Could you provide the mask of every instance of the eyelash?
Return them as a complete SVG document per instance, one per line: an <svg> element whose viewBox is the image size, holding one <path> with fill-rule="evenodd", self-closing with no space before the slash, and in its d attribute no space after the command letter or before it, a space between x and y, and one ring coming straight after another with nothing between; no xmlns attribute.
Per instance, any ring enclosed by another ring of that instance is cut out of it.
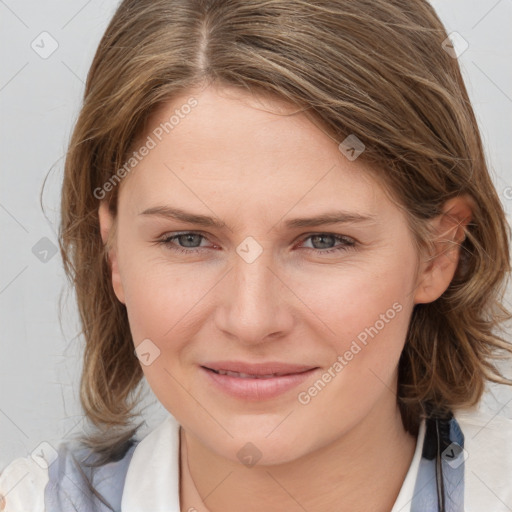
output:
<svg viewBox="0 0 512 512"><path fill-rule="evenodd" d="M346 236L319 232L321 233L314 233L309 235L302 240L302 243L310 238L317 236L323 236L334 237L335 239L344 243L345 244L334 248L324 250L311 248L305 248L320 254L327 254L340 252L355 249L358 244L354 239ZM166 234L163 238L159 239L156 243L161 244L174 251L186 254L202 252L200 251L204 248L193 248L185 249L171 242L181 236L190 235L198 235L204 239L208 239L200 233L194 232L182 232L171 235Z"/></svg>

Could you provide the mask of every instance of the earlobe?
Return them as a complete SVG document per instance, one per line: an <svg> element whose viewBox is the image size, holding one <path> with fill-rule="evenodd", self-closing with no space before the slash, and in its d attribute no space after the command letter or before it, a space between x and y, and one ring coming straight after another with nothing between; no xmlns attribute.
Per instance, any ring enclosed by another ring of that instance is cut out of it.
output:
<svg viewBox="0 0 512 512"><path fill-rule="evenodd" d="M431 221L431 225L435 237L434 242L434 252L429 254L421 263L415 295L414 303L426 303L433 302L442 295L449 286L456 272L460 257L461 244L466 237L464 229L471 220L475 204L472 198L466 194L451 199L446 202L440 215Z"/></svg>
<svg viewBox="0 0 512 512"><path fill-rule="evenodd" d="M107 249L107 260L109 264L111 272L111 279L114 292L121 303L125 304L125 300L124 291L118 265L117 244L115 238L116 221L112 212L110 211L108 203L105 201L101 201L98 211L99 224L101 237L104 245Z"/></svg>

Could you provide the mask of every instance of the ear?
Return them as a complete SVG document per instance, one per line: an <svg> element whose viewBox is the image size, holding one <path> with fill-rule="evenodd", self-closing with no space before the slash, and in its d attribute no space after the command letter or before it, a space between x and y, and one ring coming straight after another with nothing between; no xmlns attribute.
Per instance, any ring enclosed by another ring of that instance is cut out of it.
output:
<svg viewBox="0 0 512 512"><path fill-rule="evenodd" d="M443 206L442 213L430 222L435 236L434 245L435 249L421 261L418 276L418 282L415 293L414 303L426 303L433 302L443 294L450 284L456 271L460 256L460 245L465 239L464 227L471 221L474 203L471 197L466 194L448 200Z"/></svg>
<svg viewBox="0 0 512 512"><path fill-rule="evenodd" d="M111 212L107 201L102 200L98 210L98 214L101 236L103 243L107 248L108 252L107 255L111 273L112 285L115 293L118 299L121 303L125 304L125 296L121 278L118 267L117 244L115 237L116 225L116 221L112 212Z"/></svg>

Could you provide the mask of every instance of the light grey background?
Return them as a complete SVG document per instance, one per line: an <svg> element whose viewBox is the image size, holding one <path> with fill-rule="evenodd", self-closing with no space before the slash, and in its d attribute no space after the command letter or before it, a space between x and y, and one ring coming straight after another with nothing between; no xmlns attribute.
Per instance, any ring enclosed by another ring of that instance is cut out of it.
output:
<svg viewBox="0 0 512 512"><path fill-rule="evenodd" d="M54 0L45 2L8 0L0 0L1 57L0 78L0 160L1 164L0 187L0 469L16 457L28 455L44 440L56 446L64 436L82 429L83 423L77 400L81 347L76 335L79 330L73 294L64 294L64 312L61 328L58 303L62 290L67 289L59 254L51 255L57 243L59 197L64 155L72 126L77 116L86 75L97 45L117 5L114 1ZM512 94L512 0L434 0L434 4L449 32L456 31L469 43L469 47L459 58L481 129L494 182L510 219L512 213L511 128ZM492 386L481 406L485 411L512 418L512 391L502 386ZM157 424L166 412L148 392L146 416L148 429ZM43 202L46 214L42 213L39 198L43 180L48 175ZM53 44L59 47L48 57ZM39 35L46 30L51 36Z"/></svg>

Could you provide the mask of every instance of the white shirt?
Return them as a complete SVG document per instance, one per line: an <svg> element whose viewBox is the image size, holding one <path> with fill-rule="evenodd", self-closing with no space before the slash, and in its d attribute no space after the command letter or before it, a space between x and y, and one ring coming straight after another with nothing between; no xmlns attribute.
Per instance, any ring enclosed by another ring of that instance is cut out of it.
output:
<svg viewBox="0 0 512 512"><path fill-rule="evenodd" d="M464 447L466 451L464 496L465 512L512 512L512 420L498 416L490 416L473 409L455 412L455 416L465 437ZM129 465L122 497L122 512L180 512L179 491L180 462L179 457L179 423L170 415L137 445ZM5 507L2 512L44 512L44 490L48 480L48 471L29 457L15 459L0 475L0 496L5 496ZM425 436L425 422L421 423L414 456L396 501L391 512L411 512L411 505ZM3 504L0 497L0 511Z"/></svg>

